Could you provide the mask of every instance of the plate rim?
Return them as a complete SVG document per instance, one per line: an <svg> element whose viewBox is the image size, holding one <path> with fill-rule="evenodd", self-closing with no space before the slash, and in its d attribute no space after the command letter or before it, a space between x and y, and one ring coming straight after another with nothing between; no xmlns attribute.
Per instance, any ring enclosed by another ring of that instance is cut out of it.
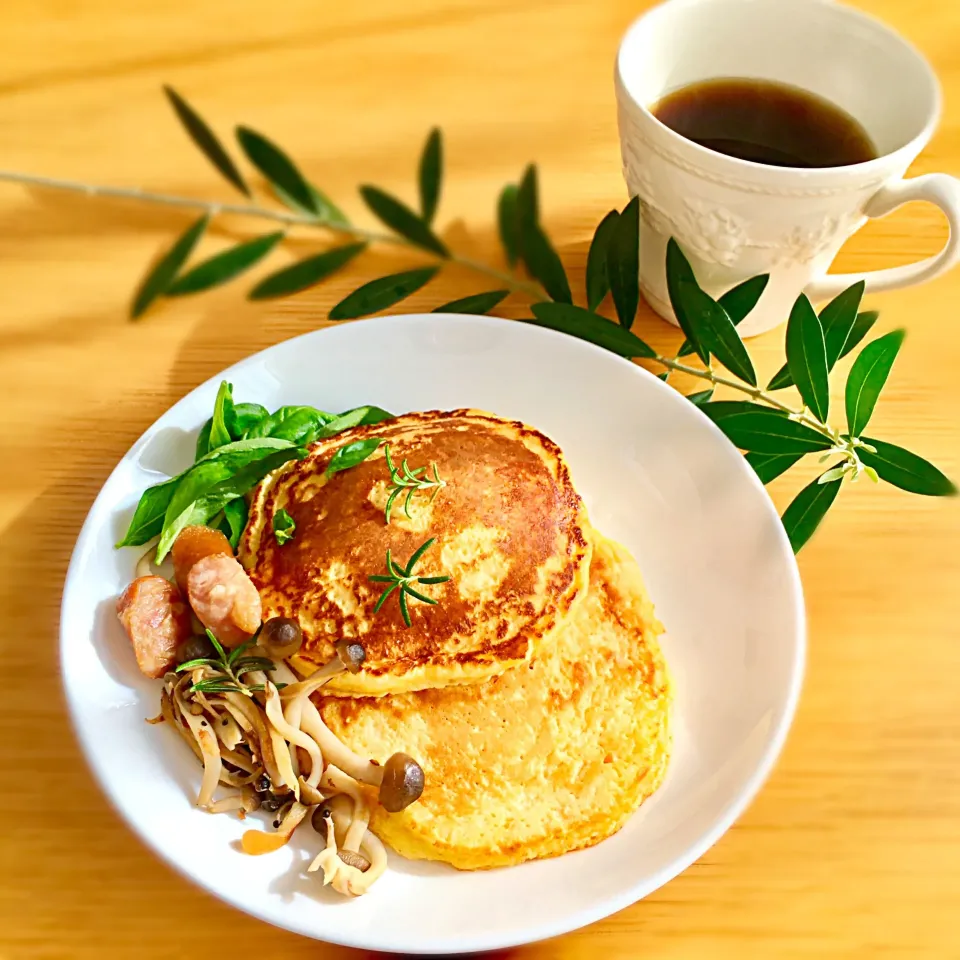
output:
<svg viewBox="0 0 960 960"><path fill-rule="evenodd" d="M769 737L755 769L702 838L644 882L635 884L597 903L520 932L498 935L494 932L464 938L462 942L424 940L413 945L374 933L363 938L337 935L336 929L319 934L306 923L276 919L258 904L251 904L207 885L130 818L116 797L107 774L107 764L101 764L80 720L81 704L72 693L64 668L65 614L73 599L69 586L75 578L85 544L94 534L92 518L113 478L157 430L160 420L218 381L259 362L273 350L299 341L312 340L356 324L395 326L400 322L442 319L484 327L524 322L483 315L440 313L413 313L379 316L315 329L274 343L242 358L204 380L164 410L143 432L117 461L92 501L77 536L63 582L58 625L58 668L70 725L84 759L101 792L127 828L151 852L183 878L229 906L269 924L321 942L368 951L430 955L468 954L508 949L566 934L612 915L640 901L675 878L710 850L745 812L769 778L781 754L795 718L806 671L808 641L805 599L797 561L774 505L762 483L744 459L744 478L763 498L765 510L777 518L777 534L781 552L787 559L788 589L794 605L793 625L794 652L790 668L790 681L778 724ZM583 339L534 324L524 324L546 338L575 340L580 348L626 365L638 376L678 401L684 397L642 366ZM731 443L715 423L691 404L708 430Z"/></svg>

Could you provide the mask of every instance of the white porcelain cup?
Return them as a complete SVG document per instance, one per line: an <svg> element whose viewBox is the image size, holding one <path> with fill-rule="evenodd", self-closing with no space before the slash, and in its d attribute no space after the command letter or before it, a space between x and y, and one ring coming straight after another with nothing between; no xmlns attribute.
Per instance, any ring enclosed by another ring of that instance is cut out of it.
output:
<svg viewBox="0 0 960 960"><path fill-rule="evenodd" d="M641 290L655 311L675 323L666 288L665 245L673 235L690 259L699 281L714 297L749 277L768 272L772 278L757 308L742 322L741 333L750 337L783 323L801 290L816 302L829 298L863 277L873 292L929 281L954 265L960 255L960 181L941 173L903 180L906 170L931 138L940 114L940 88L931 67L913 47L883 24L831 0L668 0L635 22L622 41L617 60L616 85L623 168L629 192L641 198ZM840 106L861 123L881 155L876 159L844 167L802 169L767 166L722 155L683 138L656 119L650 110L663 96L697 81L735 77L781 81L817 94ZM834 275L826 273L843 243L870 218L883 216L913 199L939 205L950 223L950 239L938 255L914 264L857 275Z"/></svg>

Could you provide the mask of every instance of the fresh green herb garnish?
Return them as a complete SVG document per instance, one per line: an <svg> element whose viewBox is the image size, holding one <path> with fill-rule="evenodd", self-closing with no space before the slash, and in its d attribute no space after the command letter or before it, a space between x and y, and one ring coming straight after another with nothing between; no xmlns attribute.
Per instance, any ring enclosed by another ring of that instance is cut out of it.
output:
<svg viewBox="0 0 960 960"><path fill-rule="evenodd" d="M404 503L404 513L410 518L410 505L413 494L421 490L433 489L428 503L433 502L443 486L447 483L440 478L436 463L431 464L432 472L430 477L423 476L428 468L422 467L411 471L405 458L398 469L390 457L390 447L388 443L384 449L386 462L390 475L392 489L385 506L385 522L389 525L393 505L400 494L407 491Z"/></svg>
<svg viewBox="0 0 960 960"><path fill-rule="evenodd" d="M216 651L216 657L196 659L182 663L176 667L175 672L179 673L205 666L217 671L217 676L205 678L190 686L191 692L210 693L224 693L231 692L249 695L255 688L244 684L241 679L244 674L253 671L272 671L276 666L270 658L253 656L241 657L242 652L254 642L254 637L239 645L228 654L212 632L208 628L205 633Z"/></svg>
<svg viewBox="0 0 960 960"><path fill-rule="evenodd" d="M288 542L293 538L296 528L295 520L283 509L279 509L273 516L272 526L277 545L282 546Z"/></svg>
<svg viewBox="0 0 960 960"><path fill-rule="evenodd" d="M380 446L383 440L375 437L350 443L338 449L329 462L325 471L325 476L329 477L339 472L356 466L370 457Z"/></svg>
<svg viewBox="0 0 960 960"><path fill-rule="evenodd" d="M388 575L370 575L368 579L373 582L389 584L376 602L373 613L378 613L388 598L395 590L399 590L399 602L402 618L407 627L412 626L408 603L408 596L430 605L436 605L438 601L416 590L411 584L432 585L444 583L450 580L450 576L419 577L414 575L414 567L434 542L436 538L430 538L415 551L405 569L393 560L389 547L386 553L386 564Z"/></svg>

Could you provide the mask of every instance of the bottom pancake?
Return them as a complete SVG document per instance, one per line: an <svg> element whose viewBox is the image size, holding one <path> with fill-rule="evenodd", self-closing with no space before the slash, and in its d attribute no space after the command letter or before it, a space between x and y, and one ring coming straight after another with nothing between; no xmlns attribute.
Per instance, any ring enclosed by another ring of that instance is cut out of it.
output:
<svg viewBox="0 0 960 960"><path fill-rule="evenodd" d="M321 711L331 730L358 753L383 762L397 750L412 755L425 769L426 787L420 800L396 815L375 806L371 828L386 843L406 858L444 861L464 870L504 866L588 847L615 833L662 781L670 753L670 681L657 639L661 631L636 563L627 550L595 533L589 592L567 622L534 661L482 684L376 698L323 700Z"/></svg>

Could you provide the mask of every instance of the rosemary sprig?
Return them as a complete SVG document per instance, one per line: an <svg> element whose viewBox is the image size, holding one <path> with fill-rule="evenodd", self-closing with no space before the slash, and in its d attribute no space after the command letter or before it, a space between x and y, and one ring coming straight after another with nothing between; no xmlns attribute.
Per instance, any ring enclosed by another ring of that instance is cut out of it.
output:
<svg viewBox="0 0 960 960"><path fill-rule="evenodd" d="M406 490L403 509L407 517L411 517L410 510L411 498L416 492L433 489L428 503L432 504L442 487L446 487L446 482L440 478L436 463L431 463L432 473L428 476L424 476L428 468L422 467L411 471L405 458L398 469L390 456L390 447L387 443L384 449L385 459L390 475L392 489L385 506L385 522L389 525L393 506L397 498Z"/></svg>
<svg viewBox="0 0 960 960"><path fill-rule="evenodd" d="M207 665L216 671L218 675L200 680L191 686L190 692L201 693L241 693L249 696L257 688L262 689L262 685L248 686L242 682L241 677L246 673L254 671L271 671L275 669L275 663L270 658L253 656L241 657L242 652L255 642L255 637L240 644L228 654L211 631L207 629L206 634L218 655L214 658L200 658L184 662L176 667L176 672L183 672Z"/></svg>
<svg viewBox="0 0 960 960"><path fill-rule="evenodd" d="M390 595L395 591L399 591L399 602L402 618L407 627L412 626L408 602L408 596L430 605L435 605L439 602L415 589L412 584L432 585L444 583L450 580L449 576L418 577L414 575L414 568L425 553L435 542L435 538L430 538L414 552L405 568L400 566L393 558L389 547L386 553L386 567L389 575L370 575L369 580L373 582L389 584L379 598L374 608L374 614L378 613Z"/></svg>

